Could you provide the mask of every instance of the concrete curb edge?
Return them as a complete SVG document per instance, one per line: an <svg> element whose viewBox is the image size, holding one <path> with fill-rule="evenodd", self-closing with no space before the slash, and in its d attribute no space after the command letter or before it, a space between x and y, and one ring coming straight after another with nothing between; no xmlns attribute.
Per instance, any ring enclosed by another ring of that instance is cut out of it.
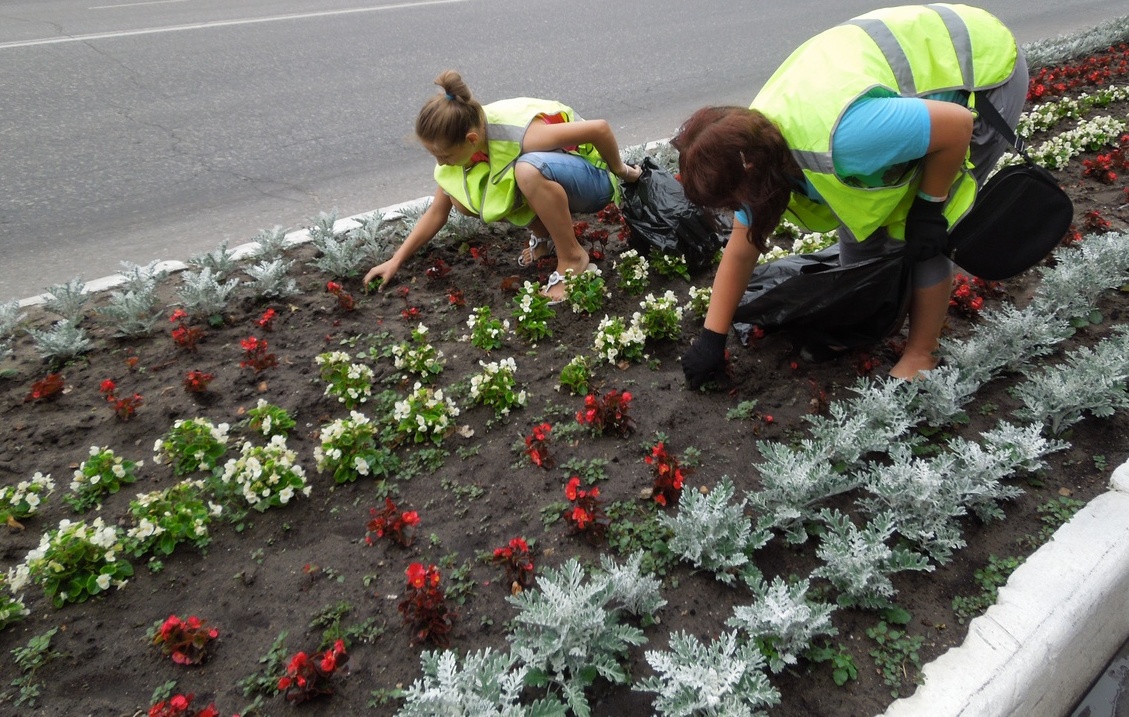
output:
<svg viewBox="0 0 1129 717"><path fill-rule="evenodd" d="M1110 490L1091 501L1017 569L999 592L997 604L971 622L965 641L924 667L924 683L912 696L895 701L881 717L954 717L960 715L1063 717L1074 706L1129 636L1129 461L1112 472Z"/></svg>

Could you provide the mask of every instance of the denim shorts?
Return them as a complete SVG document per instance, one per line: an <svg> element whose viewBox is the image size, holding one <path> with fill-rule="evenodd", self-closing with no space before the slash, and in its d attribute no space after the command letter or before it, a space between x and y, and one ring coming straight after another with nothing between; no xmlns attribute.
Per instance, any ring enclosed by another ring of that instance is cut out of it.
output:
<svg viewBox="0 0 1129 717"><path fill-rule="evenodd" d="M597 212L602 209L612 200L613 192L612 185L607 170L595 166L580 156L560 151L530 152L521 155L517 160L534 166L544 177L561 185L564 189L568 198L570 212L584 214Z"/></svg>

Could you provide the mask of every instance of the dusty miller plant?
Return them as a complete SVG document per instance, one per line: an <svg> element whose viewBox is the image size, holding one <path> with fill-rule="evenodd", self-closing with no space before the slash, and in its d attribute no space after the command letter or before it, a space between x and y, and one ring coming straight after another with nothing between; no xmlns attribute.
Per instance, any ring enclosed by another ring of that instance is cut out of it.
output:
<svg viewBox="0 0 1129 717"><path fill-rule="evenodd" d="M811 573L812 577L826 577L839 592L838 604L849 607L876 608L886 607L896 591L889 576L897 572L912 570L931 572L934 568L923 555L902 547L890 548L887 543L894 534L895 524L892 516L886 512L877 516L861 530L854 525L848 516L837 511L826 509L820 514L827 528L816 554L825 563Z"/></svg>
<svg viewBox="0 0 1129 717"><path fill-rule="evenodd" d="M312 242L318 250L318 256L309 264L336 278L349 278L357 276L370 260L364 240L352 232L347 232L339 236L333 231L337 220L337 210L333 209L330 213L320 213L308 229Z"/></svg>
<svg viewBox="0 0 1129 717"><path fill-rule="evenodd" d="M139 295L152 295L158 284L168 276L168 271L158 268L160 261L153 261L143 266L124 260L120 265L124 268L119 274L121 281L118 287L119 290L126 293L131 291Z"/></svg>
<svg viewBox="0 0 1129 717"><path fill-rule="evenodd" d="M26 318L26 314L20 313L19 302L14 300L0 305L0 359L12 350L10 348L11 340L20 322Z"/></svg>
<svg viewBox="0 0 1129 717"><path fill-rule="evenodd" d="M465 215L453 209L450 214L447 222L440 234L457 242L463 242L473 239L481 234L485 225L478 217Z"/></svg>
<svg viewBox="0 0 1129 717"><path fill-rule="evenodd" d="M287 230L280 225L276 225L271 229L261 229L252 239L257 245L253 256L263 262L268 262L285 258L285 252L287 248Z"/></svg>
<svg viewBox="0 0 1129 717"><path fill-rule="evenodd" d="M160 318L160 308L152 290L140 293L132 290L125 291L113 290L106 305L98 309L98 313L113 327L115 337L134 337L147 336L153 332Z"/></svg>
<svg viewBox="0 0 1129 717"><path fill-rule="evenodd" d="M617 684L627 683L628 678L620 662L630 647L647 642L641 630L619 622L623 607L612 605L622 594L622 577L615 581L606 571L596 571L587 579L578 560L573 558L557 569L547 568L538 576L537 587L505 598L520 610L508 638L518 662L529 669L532 681L542 684L550 683L560 689L569 708L579 717L587 717L591 712L584 692L598 676Z"/></svg>
<svg viewBox="0 0 1129 717"><path fill-rule="evenodd" d="M246 285L253 297L257 299L282 298L294 295L300 292L297 282L287 274L294 262L279 258L271 260L264 260L245 268L245 272L252 280Z"/></svg>
<svg viewBox="0 0 1129 717"><path fill-rule="evenodd" d="M67 320L61 320L45 331L29 330L30 335L40 356L54 365L60 365L77 357L91 348L93 342L88 338L84 329Z"/></svg>
<svg viewBox="0 0 1129 717"><path fill-rule="evenodd" d="M1029 306L1042 315L1070 319L1086 315L1092 307L1097 296L1102 292L1122 285L1129 270L1129 252L1124 251L1129 236L1110 232L1102 235L1091 235L1078 246L1058 248L1054 254L1056 262L1054 268L1038 267L1042 275L1040 289Z"/></svg>
<svg viewBox="0 0 1129 717"><path fill-rule="evenodd" d="M644 554L641 550L629 555L622 566L608 555L601 556L601 568L611 586L613 597L626 611L643 618L645 624L652 622L653 615L666 604L666 600L662 599L660 594L661 582L657 579L643 574L642 565Z"/></svg>
<svg viewBox="0 0 1129 717"><path fill-rule="evenodd" d="M827 447L805 439L795 448L774 442L761 442L757 445L762 461L754 466L760 478L762 489L748 494L748 502L762 517L757 527L783 530L785 539L790 543L799 544L807 540L806 523L815 521L818 513L817 505L828 498L851 490L858 485L858 479L837 470L826 458Z"/></svg>
<svg viewBox="0 0 1129 717"><path fill-rule="evenodd" d="M404 703L396 717L564 717L566 713L564 705L553 699L543 699L526 706L519 704L528 668L514 665L515 659L512 654L500 654L489 649L467 654L460 669L458 657L453 651L434 652L425 651L420 655L423 675L403 693Z"/></svg>
<svg viewBox="0 0 1129 717"><path fill-rule="evenodd" d="M683 491L677 515L658 514L659 524L671 529L673 533L668 545L669 549L697 567L711 571L717 579L727 584L732 584L738 571L757 571L750 562L751 553L768 543L772 536L767 529L754 530L751 520L745 514L745 499L733 504L734 486L729 477L725 475L707 495L693 489Z"/></svg>
<svg viewBox="0 0 1129 717"><path fill-rule="evenodd" d="M694 636L682 631L670 634L669 651L647 651L644 656L657 674L637 683L633 690L658 693L654 703L656 714L672 717L755 717L767 714L759 709L780 703L780 695L764 674L765 658L755 646L738 642L736 632L726 632L710 643L703 643Z"/></svg>
<svg viewBox="0 0 1129 717"><path fill-rule="evenodd" d="M996 430L983 433L984 446L958 439L951 442L945 452L931 459L914 456L910 447L900 445L890 451L888 463L872 466L865 476L866 495L857 501L860 509L873 515L884 513L890 515L899 534L918 545L939 563L949 562L953 551L964 546L959 519L972 510L982 521L1003 517L998 502L1012 499L1021 493L1017 488L1003 484L1003 479L1017 472L1031 472L1043 466L1042 456L1065 447L1062 443L1049 441L1040 436L1040 426L1017 428L1004 422Z"/></svg>
<svg viewBox="0 0 1129 717"><path fill-rule="evenodd" d="M66 321L76 324L80 323L85 316L84 308L89 299L89 295L85 291L85 283L80 277L76 277L65 283L52 286L47 289L48 296L43 305L44 309L61 317Z"/></svg>
<svg viewBox="0 0 1129 717"><path fill-rule="evenodd" d="M1045 425L1052 435L1058 435L1082 419L1087 412L1096 417L1107 417L1129 406L1129 329L1123 325L1115 329L1110 337L1101 341L1095 348L1082 347L1068 354L1062 364L1046 368L1012 389L1011 393L1025 404L1015 412L1017 417Z"/></svg>
<svg viewBox="0 0 1129 717"><path fill-rule="evenodd" d="M825 603L808 601L807 594L810 584L806 581L790 585L777 577L771 584L761 581L753 585L754 603L735 607L733 616L725 624L747 634L766 656L770 670L778 673L788 665L796 664L798 657L809 649L814 639L821 635L835 635L838 631L832 626L830 616L835 606Z"/></svg>
<svg viewBox="0 0 1129 717"><path fill-rule="evenodd" d="M191 266L201 271L209 268L219 282L237 270L238 266L233 254L228 248L228 241L224 240L215 250L195 256L189 259L187 263Z"/></svg>
<svg viewBox="0 0 1129 717"><path fill-rule="evenodd" d="M235 277L221 283L210 268L205 267L198 272L185 272L182 276L182 284L178 294L180 302L190 314L197 317L206 318L222 314L226 307L232 294L241 281Z"/></svg>
<svg viewBox="0 0 1129 717"><path fill-rule="evenodd" d="M808 416L812 441L826 460L846 467L855 464L861 456L872 451L884 450L894 441L905 434L918 421L912 409L916 388L915 383L888 379L871 382L859 381L851 390L857 395L849 400L833 402L828 408L828 416Z"/></svg>
<svg viewBox="0 0 1129 717"><path fill-rule="evenodd" d="M369 263L378 264L388 259L405 236L398 229L399 223L392 223L384 213L379 211L373 214L364 216L359 219L360 224L349 231L349 235L360 242Z"/></svg>

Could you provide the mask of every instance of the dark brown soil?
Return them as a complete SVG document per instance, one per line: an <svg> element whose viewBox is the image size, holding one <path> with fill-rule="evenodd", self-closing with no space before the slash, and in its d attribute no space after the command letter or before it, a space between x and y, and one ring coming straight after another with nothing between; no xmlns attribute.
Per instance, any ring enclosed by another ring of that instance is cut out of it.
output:
<svg viewBox="0 0 1129 717"><path fill-rule="evenodd" d="M493 230L474 239L497 263L485 267L450 243L420 254L400 275L408 294L363 295L356 279L344 283L359 301L356 312L342 312L324 288L327 277L308 267L311 247L293 250L302 294L278 304L233 303L222 328L208 330L195 355L178 351L164 326L148 340L119 341L97 322L89 322L97 345L83 360L63 368L67 390L53 402L24 402L32 383L47 372L27 337L0 366L13 372L0 381L0 483L11 484L40 471L53 475L58 491L24 531L3 530L0 569L13 568L62 518L123 520L132 495L175 483L171 470L153 462L152 445L178 419L202 416L234 425L261 397L290 410L299 422L289 441L314 485L310 497L250 518L241 528L218 522L206 554L182 546L154 573L139 559L135 577L122 589L56 611L33 585L24 595L32 616L0 633L0 713L127 716L148 709L155 691L169 681L227 716L251 704L236 683L264 669L260 661L284 632L286 654L317 649L324 630L310 622L329 607L348 603L347 628L373 619L375 641L351 643L349 669L333 696L300 706L306 714L394 714L397 702L375 705L373 693L407 686L420 675L419 655L396 609L410 562L439 563L445 580L467 588L450 642L458 652L507 647L506 623L514 614L503 573L480 557L520 534L534 541L537 566L559 565L574 556L593 564L605 549L570 533L562 521L543 524L545 507L563 501L567 469L540 470L513 448L538 421L569 424L583 400L557 388L558 371L573 356L587 351L602 314L582 317L558 308L551 337L534 348L512 335L494 358L514 355L530 404L500 422L455 388L471 438L451 434L443 443L442 465L393 484L396 502L419 512L422 522L412 547L364 542L369 510L382 502L372 480L340 485L315 470L313 452L321 424L348 413L324 392L313 358L351 338L387 332L398 342L417 324L400 318L402 309L415 305L447 363L438 385L452 387L478 371L483 352L459 340L471 307L489 305L497 316L509 316L508 276L534 279L552 267L523 272L513 263L521 239ZM892 366L896 341L823 364L806 364L785 335L771 335L745 350L730 339L732 384L722 392L686 391L678 358L701 324L688 313L681 340L649 346L649 360L628 366L597 368L598 387L631 390L637 431L630 439L580 437L551 443L557 462L605 460L607 477L599 486L607 500L636 504L642 517L655 508L643 497L652 483L643 453L660 432L675 455L701 451L689 487L711 486L728 474L740 490L756 489L757 440L789 441L803 434L807 415L849 395L865 358L876 359L875 376ZM1050 468L1016 480L1024 495L1006 506L1007 520L985 525L971 518L963 524L968 547L933 573L899 574L895 601L913 614L908 631L924 638L923 662L962 642L966 630L953 613L952 598L979 592L972 575L990 556L1025 555L1042 526L1036 508L1062 495L1085 501L1105 490L1110 470L1128 458L1129 416L1086 419L1069 433L1070 450L1050 456ZM827 665L801 665L771 679L783 695L774 717L875 715L892 700L891 690L876 672L865 631L880 620L875 612L839 610L834 619L840 643L858 666L858 679L838 688ZM643 651L665 648L670 631L685 630L706 639L721 633L734 606L749 602L749 593L679 564L664 579L661 623L645 628L648 644L631 652L626 665L635 680L650 674ZM107 499L97 513L76 516L61 499L73 470L95 444L144 463L140 482ZM170 614L202 616L222 632L206 663L189 669L174 664L145 642L146 630ZM1129 225L1124 182L1110 186L1083 179L1080 160L1058 176L1075 199L1079 224L1094 209L1123 233ZM51 645L62 654L35 674L43 689L34 709L13 706L18 691L6 686L19 675L9 652L53 627L60 628ZM977 436L1016 408L1007 390L1019 377L1006 376L983 388L969 409L969 424L949 428L955 435ZM816 566L813 541L797 549L777 538L757 552L756 563L766 575L805 576ZM650 714L650 695L599 683L590 695L596 715ZM1105 322L1080 331L1061 351L1099 339L1124 318L1129 294L1111 292L1101 300ZM266 337L281 364L258 375L239 367L241 338ZM118 421L98 392L106 377L145 399L132 421ZM775 420L754 436L753 423L726 419L727 411L749 399ZM210 393L198 401L182 389L183 376L193 368L217 374ZM1037 280L1033 272L1004 284L1000 301L1026 302ZM612 289L605 313L630 317L639 300ZM687 282L655 276L651 290L686 296ZM371 362L386 386L400 390L390 359ZM262 333L253 323L271 305L281 314L272 333ZM259 714L288 714L292 708L278 695L266 699ZM427 279L424 270L440 257L453 268L442 280ZM953 315L948 331L961 337L976 321ZM621 244L613 240L601 265L607 278ZM467 306L450 306L448 292L461 289ZM916 670L908 665L902 694L912 691ZM31 326L45 326L51 318L33 309ZM180 280L172 278L162 288L170 301Z"/></svg>

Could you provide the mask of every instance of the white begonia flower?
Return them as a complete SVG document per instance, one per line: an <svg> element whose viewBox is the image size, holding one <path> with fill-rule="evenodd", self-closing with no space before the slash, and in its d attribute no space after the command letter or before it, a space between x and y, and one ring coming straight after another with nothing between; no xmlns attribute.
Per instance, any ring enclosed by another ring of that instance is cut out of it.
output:
<svg viewBox="0 0 1129 717"><path fill-rule="evenodd" d="M279 498L281 503L285 505L290 501L294 494L293 487L288 486L279 492Z"/></svg>
<svg viewBox="0 0 1129 717"><path fill-rule="evenodd" d="M111 576L108 574L100 574L96 580L96 583L99 588L104 591L109 589L111 580Z"/></svg>
<svg viewBox="0 0 1129 717"><path fill-rule="evenodd" d="M119 462L112 465L111 471L116 477L120 479L125 477L126 472L125 467Z"/></svg>

